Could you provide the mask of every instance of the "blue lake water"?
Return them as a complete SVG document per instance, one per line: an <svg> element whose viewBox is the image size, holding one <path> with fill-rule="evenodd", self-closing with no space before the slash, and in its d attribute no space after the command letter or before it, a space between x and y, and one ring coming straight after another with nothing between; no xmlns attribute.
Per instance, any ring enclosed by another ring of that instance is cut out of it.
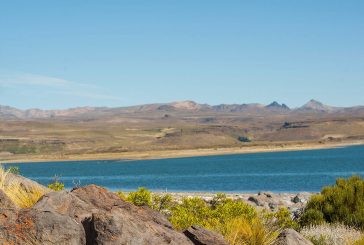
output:
<svg viewBox="0 0 364 245"><path fill-rule="evenodd" d="M351 147L317 150L282 152L227 155L169 159L128 161L116 160L88 161L46 162L39 163L7 164L5 166L15 165L20 167L21 174L43 184L51 183L54 175L58 175L68 188L72 188L76 182L84 185L93 183L114 190L133 190L140 186L146 187L153 190L184 191L238 192L250 192L265 191L282 192L319 191L323 186L335 183L335 179L339 177L346 177L356 174L364 176L364 146L351 146Z"/></svg>

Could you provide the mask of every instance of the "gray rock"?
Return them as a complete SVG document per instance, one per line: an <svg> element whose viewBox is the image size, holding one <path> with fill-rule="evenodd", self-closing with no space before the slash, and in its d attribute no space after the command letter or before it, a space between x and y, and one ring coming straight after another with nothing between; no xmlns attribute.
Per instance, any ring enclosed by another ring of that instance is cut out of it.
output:
<svg viewBox="0 0 364 245"><path fill-rule="evenodd" d="M191 227L184 231L183 233L196 245L226 245L230 244L223 238L223 236L217 233L210 231L207 230L197 226L191 226Z"/></svg>
<svg viewBox="0 0 364 245"><path fill-rule="evenodd" d="M278 207L278 205L274 203L269 203L268 205L271 210L273 211L277 209Z"/></svg>
<svg viewBox="0 0 364 245"><path fill-rule="evenodd" d="M290 200L294 203L306 203L308 200L311 194L309 193L305 193L306 192L302 193L299 193Z"/></svg>
<svg viewBox="0 0 364 245"><path fill-rule="evenodd" d="M301 197L300 199L299 195L296 195L296 196L292 198L292 202L294 203L298 203L302 202Z"/></svg>
<svg viewBox="0 0 364 245"><path fill-rule="evenodd" d="M78 223L70 217L47 211L37 211L33 209L16 210L14 209L0 209L0 244L20 244L24 245L37 244L69 244L71 245L86 244L85 233L82 224Z"/></svg>
<svg viewBox="0 0 364 245"><path fill-rule="evenodd" d="M248 198L248 201L252 202L257 206L263 206L261 202L259 201L257 197L251 196Z"/></svg>
<svg viewBox="0 0 364 245"><path fill-rule="evenodd" d="M275 242L274 245L313 245L313 243L306 239L300 234L294 230L292 229L286 229L282 231Z"/></svg>
<svg viewBox="0 0 364 245"><path fill-rule="evenodd" d="M272 198L273 194L272 192L265 192L263 193L266 197L271 198Z"/></svg>

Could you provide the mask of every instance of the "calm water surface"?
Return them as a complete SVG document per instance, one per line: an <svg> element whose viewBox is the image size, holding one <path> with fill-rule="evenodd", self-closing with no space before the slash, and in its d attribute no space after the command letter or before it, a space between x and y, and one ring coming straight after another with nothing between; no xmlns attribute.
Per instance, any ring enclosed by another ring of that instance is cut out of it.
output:
<svg viewBox="0 0 364 245"><path fill-rule="evenodd" d="M154 160L124 161L118 160L55 162L30 163L22 164L7 164L6 166L16 165L20 167L21 174L43 184L51 183L54 175L58 175L68 188L72 188L74 184L79 182L83 185L92 183L115 190L133 190L140 186L146 187L153 190L188 191L256 192L262 190L278 192L319 191L323 186L334 183L337 177L346 177L356 174L364 176L364 146L353 146L342 148L318 150L230 155Z"/></svg>

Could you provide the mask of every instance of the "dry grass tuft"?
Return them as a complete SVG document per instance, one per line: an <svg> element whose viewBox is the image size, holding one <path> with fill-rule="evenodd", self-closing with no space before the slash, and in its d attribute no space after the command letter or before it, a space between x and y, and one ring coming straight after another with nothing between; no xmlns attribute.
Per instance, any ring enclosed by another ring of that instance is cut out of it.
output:
<svg viewBox="0 0 364 245"><path fill-rule="evenodd" d="M364 235L362 235L358 240L353 243L353 245L364 245Z"/></svg>
<svg viewBox="0 0 364 245"><path fill-rule="evenodd" d="M255 218L250 221L241 218L239 219L234 219L230 221L226 225L226 232L225 237L229 242L230 244L235 245L272 245L277 238L279 234L278 230L263 223L259 218Z"/></svg>
<svg viewBox="0 0 364 245"><path fill-rule="evenodd" d="M26 188L20 183L16 180L11 180L8 184L4 184L6 183L6 179L10 177L9 175L8 177L9 172L5 170L1 165L0 167L0 188L18 207L23 208L29 208L33 206L46 192L42 189L35 185L27 186Z"/></svg>
<svg viewBox="0 0 364 245"><path fill-rule="evenodd" d="M310 240L315 244L320 245L350 245L354 244L356 245L363 244L363 237L361 242L359 239L363 236L362 232L356 229L340 224L323 224L321 225L307 227L303 228L300 233L305 237Z"/></svg>

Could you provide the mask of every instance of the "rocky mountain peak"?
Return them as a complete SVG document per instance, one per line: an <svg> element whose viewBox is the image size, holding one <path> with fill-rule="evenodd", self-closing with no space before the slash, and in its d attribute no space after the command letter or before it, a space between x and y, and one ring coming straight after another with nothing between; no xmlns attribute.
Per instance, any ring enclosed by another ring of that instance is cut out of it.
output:
<svg viewBox="0 0 364 245"><path fill-rule="evenodd" d="M285 104L280 104L276 101L275 101L270 104L266 106L266 108L273 109L283 109L287 110L290 108Z"/></svg>
<svg viewBox="0 0 364 245"><path fill-rule="evenodd" d="M335 110L335 107L330 106L326 105L319 101L312 99L309 101L300 108L301 110L305 110L322 111L327 112Z"/></svg>

